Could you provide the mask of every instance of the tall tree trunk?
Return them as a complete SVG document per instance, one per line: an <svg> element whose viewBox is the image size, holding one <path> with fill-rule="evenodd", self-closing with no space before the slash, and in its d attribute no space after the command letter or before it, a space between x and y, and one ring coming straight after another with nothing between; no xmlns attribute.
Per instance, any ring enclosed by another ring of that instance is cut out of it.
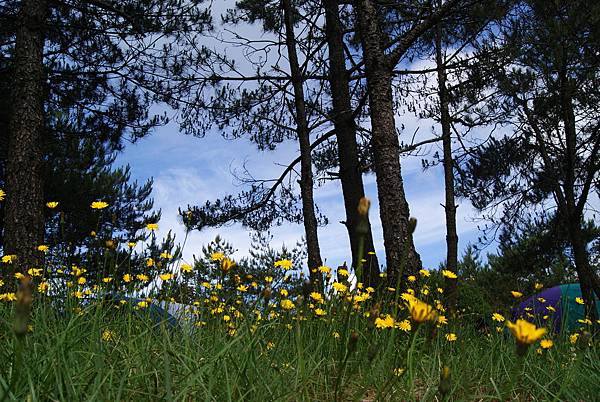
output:
<svg viewBox="0 0 600 402"><path fill-rule="evenodd" d="M574 89L574 84L568 79L566 71L566 63L563 63L563 67L560 73L560 92L562 116L565 132L566 155L564 167L565 174L564 185L564 194L565 204L562 216L566 218L566 223L568 230L569 238L572 248L577 273L585 305L586 315L597 325L597 312L595 304L594 292L600 298L600 285L596 274L590 266L582 227L583 221L583 211L578 208L575 192L575 180L576 174L575 169L576 161L577 131L572 101Z"/></svg>
<svg viewBox="0 0 600 402"><path fill-rule="evenodd" d="M451 119L449 111L449 101L447 88L446 86L447 78L442 51L442 34L441 25L438 25L435 42L436 50L436 58L438 81L438 92L440 104L440 119L442 130L445 197L446 238L447 250L446 265L448 270L456 273L458 265L458 238L456 224L456 211L457 207L455 203L453 163L451 135ZM457 280L453 278L445 278L445 287L446 303L451 312L455 312L457 304L458 295Z"/></svg>
<svg viewBox="0 0 600 402"><path fill-rule="evenodd" d="M369 100L372 139L371 143L374 158L380 214L383 230L388 280L392 286L405 274L417 272L421 267L421 260L414 247L412 235L409 230L409 208L405 195L401 173L398 136L396 132L391 84L392 80L392 67L383 50L381 43L382 36L378 24L377 11L372 0L357 0L355 10L361 37Z"/></svg>
<svg viewBox="0 0 600 402"><path fill-rule="evenodd" d="M22 0L16 36L15 53L12 67L13 73L13 94L12 111L9 124L9 134L6 179L6 189L7 195L5 215L4 242L4 254L17 254L17 261L12 270L23 270L40 265L40 254L36 247L43 242L44 227L43 208L43 190L41 174L42 160L41 142L44 125L43 102L43 54L47 5L45 0Z"/></svg>
<svg viewBox="0 0 600 402"><path fill-rule="evenodd" d="M301 171L300 188L302 201L303 219L307 244L309 276L314 287L321 288L321 275L317 269L322 263L317 232L317 221L315 213L313 194L313 185L312 160L310 144L310 139L303 88L303 79L297 56L293 22L293 9L290 0L282 0L285 25L286 44L294 93L294 99L296 116L295 117L301 157Z"/></svg>
<svg viewBox="0 0 600 402"><path fill-rule="evenodd" d="M594 295L594 285L596 281L594 277L595 275L590 266L588 255L581 225L581 220L577 220L571 219L569 223L569 229L568 231L574 259L582 294L585 304L585 309L586 317L590 318L595 326L598 318ZM599 298L600 296L597 289L596 291Z"/></svg>
<svg viewBox="0 0 600 402"><path fill-rule="evenodd" d="M345 65L345 59L343 43L343 31L339 18L338 0L324 0L323 5L325 10L326 28L326 36L329 54L329 79L333 108L331 115L336 135L340 171L339 172L343 195L346 215L345 225L349 235L352 257L352 266L356 269L362 257L367 260L362 266L362 278L357 278L367 286L376 287L379 279L379 267L377 257L373 254L368 255L368 251L374 251L374 245L370 223L367 216L365 224L359 231L365 233L357 233L357 226L359 222L358 205L360 200L364 195L364 187L361 173L359 169L358 149L356 137L356 128L352 110L349 86L349 75ZM364 245L363 255L359 256L359 241L361 237Z"/></svg>

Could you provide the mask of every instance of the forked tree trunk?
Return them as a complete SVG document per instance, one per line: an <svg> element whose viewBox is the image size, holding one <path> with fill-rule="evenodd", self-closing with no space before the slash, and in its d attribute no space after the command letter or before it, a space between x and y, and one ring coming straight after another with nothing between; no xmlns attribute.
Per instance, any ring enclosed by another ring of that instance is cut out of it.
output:
<svg viewBox="0 0 600 402"><path fill-rule="evenodd" d="M317 230L317 221L315 211L313 193L313 185L312 160L310 142L310 135L307 118L303 86L303 79L298 60L294 33L293 18L293 9L290 0L282 0L283 11L284 15L286 44L294 93L295 115L301 158L301 172L300 187L302 202L303 220L307 244L309 274L313 287L319 290L322 286L319 272L317 268L322 265Z"/></svg>
<svg viewBox="0 0 600 402"><path fill-rule="evenodd" d="M371 140L378 192L379 209L383 230L388 280L392 286L399 280L400 276L417 272L421 267L421 260L414 247L412 235L409 230L409 208L404 191L399 154L399 141L395 124L392 90L392 67L382 48L381 34L378 24L377 12L373 0L357 0L355 10L361 37L369 101L372 136Z"/></svg>
<svg viewBox="0 0 600 402"><path fill-rule="evenodd" d="M436 37L436 58L438 81L438 92L440 104L440 119L442 130L443 154L444 179L445 187L445 202L444 206L446 223L446 241L447 247L446 268L455 273L457 272L458 262L458 239L456 223L456 211L457 207L455 203L454 182L451 130L451 119L449 111L449 101L447 88L446 84L447 78L442 52L442 35L441 26L438 26ZM458 296L457 279L451 278L445 278L445 286L446 304L451 312L455 312L457 304Z"/></svg>
<svg viewBox="0 0 600 402"><path fill-rule="evenodd" d="M358 150L356 135L356 128L351 103L349 87L349 75L345 65L345 59L343 43L343 31L339 18L338 0L323 0L326 23L326 37L328 45L329 59L329 79L333 108L331 115L336 136L339 166L339 175L343 194L346 218L345 223L349 237L352 256L352 267L356 269L359 263L359 243L361 236L364 243L363 257L366 261L362 266L362 278L357 278L367 286L376 287L379 279L379 267L377 257L373 254L368 254L369 251L374 251L374 246L370 222L367 217L364 233L357 233L357 226L359 222L358 206L360 200L364 195L364 187L359 165Z"/></svg>
<svg viewBox="0 0 600 402"><path fill-rule="evenodd" d="M9 126L6 179L6 201L4 237L4 254L17 254L17 261L13 266L12 271L23 270L39 266L41 259L37 246L43 242L44 226L43 210L42 161L41 141L44 127L43 96L43 54L47 8L47 2L43 0L22 0L16 35L15 54L12 66L13 78L12 108Z"/></svg>

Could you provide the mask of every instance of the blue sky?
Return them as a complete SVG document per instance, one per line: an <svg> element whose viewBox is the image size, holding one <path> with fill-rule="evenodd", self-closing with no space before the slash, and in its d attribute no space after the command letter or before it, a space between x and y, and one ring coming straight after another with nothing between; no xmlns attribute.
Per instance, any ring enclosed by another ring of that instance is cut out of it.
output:
<svg viewBox="0 0 600 402"><path fill-rule="evenodd" d="M245 164L256 178L277 178L282 170L281 165L286 165L298 155L297 143L292 141L282 144L273 152L260 152L247 139L226 140L216 131L202 139L179 134L177 124L171 124L157 130L149 136L127 147L117 160L117 164L130 164L133 178L142 181L153 177L155 206L162 210L159 234L165 235L170 228L182 242L185 228L178 222L177 209L189 205L199 205L222 196L241 191L231 172ZM402 158L403 180L412 215L418 219L415 242L425 267L436 268L445 258L445 219L442 204L444 199L442 166L438 166L424 172L421 167L421 156ZM344 226L339 223L345 215L339 182L330 182L315 189L315 200L320 209L329 219L330 224L318 230L323 259L331 266L336 266L350 260L349 244ZM249 247L248 231L238 225L193 232L189 235L183 257L190 262L194 254L199 254L202 245L207 244L219 233L238 249L237 257L246 254ZM477 239L476 225L472 219L476 215L467 200L458 201L457 219L460 251ZM364 176L366 194L372 201L371 218L376 249L380 261L384 261L383 239L376 193L375 175ZM290 224L272 229L275 247L285 244L292 247L303 235L303 226ZM406 128L404 132L412 134L419 126L417 141L430 137L433 122L411 116L398 116L397 125L404 124ZM264 36L256 25L236 26L235 33L251 37ZM230 57L238 55L237 61L244 62L241 49L230 46L224 49ZM223 12L232 1L216 3L215 15ZM224 46L214 39L207 38L205 45L215 47ZM440 145L428 145L423 151L433 154ZM400 138L405 142L410 142L410 138Z"/></svg>
<svg viewBox="0 0 600 402"><path fill-rule="evenodd" d="M130 164L133 179L143 181L153 177L155 206L163 211L159 234L165 235L171 228L181 242L184 236L184 228L178 220L177 209L189 205L199 205L227 194L240 192L240 188L231 172L246 163L249 170L261 178L277 177L282 169L278 164L286 164L295 158L298 152L296 143L288 142L272 152L260 152L246 140L225 140L216 132L203 138L197 138L180 134L176 125L172 124L157 130L151 135L127 147L117 160L117 164ZM441 166L422 171L420 156L403 158L402 163L405 188L412 215L419 220L415 240L416 246L426 267L435 268L445 257L445 222L443 207L443 171ZM350 259L348 239L344 226L338 222L344 219L344 209L339 182L332 182L315 189L315 199L319 207L329 218L329 225L319 228L322 255L329 266L336 266ZM237 224L227 227L193 232L189 235L184 252L184 258L191 262L193 254L199 254L201 246L209 242L219 233L239 250L236 256L246 255L249 245L248 231ZM477 238L476 224L471 220L476 215L467 200L460 201L457 215L460 250ZM371 174L364 177L367 195L372 201L371 216L377 253L381 261L385 260L376 192L375 176ZM302 225L287 224L273 229L275 247L284 244L293 246L303 233ZM419 122L413 118L403 123L419 124L430 128L430 121ZM428 151L433 152L433 145Z"/></svg>

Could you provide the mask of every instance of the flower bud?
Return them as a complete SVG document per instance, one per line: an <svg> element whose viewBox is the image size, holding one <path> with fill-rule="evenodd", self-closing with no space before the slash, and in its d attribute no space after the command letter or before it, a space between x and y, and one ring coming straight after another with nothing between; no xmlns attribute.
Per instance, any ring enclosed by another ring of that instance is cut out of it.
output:
<svg viewBox="0 0 600 402"><path fill-rule="evenodd" d="M370 200L365 197L362 197L359 202L358 209L358 211L359 215L363 216L367 216L371 204Z"/></svg>

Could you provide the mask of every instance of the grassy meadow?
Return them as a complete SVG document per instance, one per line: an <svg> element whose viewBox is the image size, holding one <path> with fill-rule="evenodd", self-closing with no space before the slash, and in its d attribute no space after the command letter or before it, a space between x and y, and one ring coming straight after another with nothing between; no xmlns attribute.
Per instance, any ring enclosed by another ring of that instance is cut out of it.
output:
<svg viewBox="0 0 600 402"><path fill-rule="evenodd" d="M408 291L401 293L392 288L369 289L351 282L351 274L340 268L334 282L330 267L320 267L324 279L331 278L324 293L285 287L295 268L290 260L277 261L274 266L283 273L282 279L249 277L239 278L234 262L221 253L213 253L214 271L220 274L216 280L199 284L205 295L190 303L176 324L151 314L154 298L115 299L107 289L114 282L107 277L90 287L85 270L75 267L63 272L66 287L52 291L61 281L48 281L33 271L32 284L0 295L0 400L89 401L277 401L532 400L596 401L600 387L600 353L585 331L558 336L539 328L513 325L500 311L482 322L467 311L448 313L442 303L443 290L432 281L441 273L422 270L418 277L409 277ZM190 269L187 265L177 274L162 274L162 288ZM136 283L146 279L140 275L125 282ZM231 290L226 279L233 278L237 286Z"/></svg>

